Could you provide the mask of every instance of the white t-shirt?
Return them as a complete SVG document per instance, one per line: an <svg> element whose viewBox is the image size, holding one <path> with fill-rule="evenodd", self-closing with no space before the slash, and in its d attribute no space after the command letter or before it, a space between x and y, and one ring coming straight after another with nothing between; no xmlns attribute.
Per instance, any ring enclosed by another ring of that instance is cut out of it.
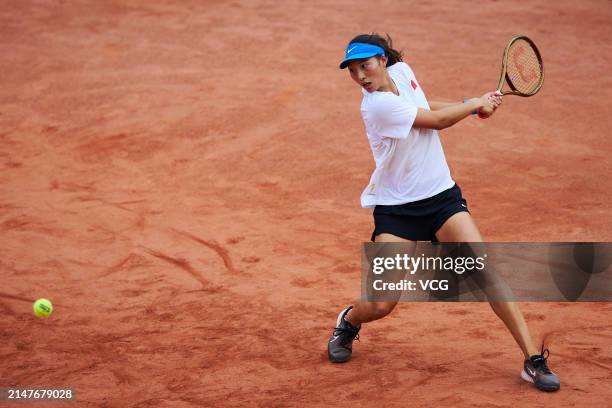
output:
<svg viewBox="0 0 612 408"><path fill-rule="evenodd" d="M361 205L365 208L371 208L377 205L397 205L429 198L453 186L454 182L451 176L439 138L437 130L413 127L418 108L430 109L425 96L410 67L405 62L399 62L387 68L390 76L399 90L399 97L391 92L367 92L364 88L361 112L376 165L369 184L361 195Z"/></svg>

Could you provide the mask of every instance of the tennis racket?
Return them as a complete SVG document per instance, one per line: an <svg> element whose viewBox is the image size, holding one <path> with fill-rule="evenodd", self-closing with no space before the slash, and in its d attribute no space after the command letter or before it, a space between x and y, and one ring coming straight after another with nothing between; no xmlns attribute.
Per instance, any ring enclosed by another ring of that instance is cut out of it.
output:
<svg viewBox="0 0 612 408"><path fill-rule="evenodd" d="M544 73L541 55L534 42L526 36L516 36L510 40L504 51L501 71L499 83L497 87L497 93L503 95L516 95L524 97L529 97L534 95L541 89L544 79ZM504 83L508 84L509 90L503 90Z"/></svg>
<svg viewBox="0 0 612 408"><path fill-rule="evenodd" d="M544 79L544 73L541 55L534 42L526 36L516 36L510 40L504 50L500 77L496 93L500 95L516 95L524 97L529 97L534 95L541 89ZM478 117L485 118L489 116L493 111L491 108L485 108L478 111ZM505 84L509 86L509 90L503 90Z"/></svg>

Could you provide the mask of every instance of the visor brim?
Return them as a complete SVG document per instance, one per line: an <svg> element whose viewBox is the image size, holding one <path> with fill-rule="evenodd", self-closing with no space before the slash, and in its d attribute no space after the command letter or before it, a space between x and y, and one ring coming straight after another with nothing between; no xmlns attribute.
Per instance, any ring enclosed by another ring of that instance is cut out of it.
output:
<svg viewBox="0 0 612 408"><path fill-rule="evenodd" d="M351 61L359 59L367 59L380 54L376 53L373 53L369 52L370 53L364 53L352 55L351 57L347 58L340 63L339 68L342 69L346 68Z"/></svg>

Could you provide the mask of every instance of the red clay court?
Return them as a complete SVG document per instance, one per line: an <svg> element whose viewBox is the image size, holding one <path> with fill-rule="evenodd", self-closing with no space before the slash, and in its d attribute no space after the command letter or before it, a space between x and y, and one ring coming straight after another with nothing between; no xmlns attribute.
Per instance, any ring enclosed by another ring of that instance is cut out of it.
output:
<svg viewBox="0 0 612 408"><path fill-rule="evenodd" d="M612 397L612 336L610 303L531 303L522 305L536 343L544 337L551 352L550 366L561 375L562 389L555 394L542 394L519 378L523 354L487 304L403 304L389 317L365 326L351 362L342 366L328 363L325 348L338 311L360 294L360 243L369 239L372 227L371 210L360 209L359 198L374 165L359 112L360 90L338 66L347 42L360 32L388 32L415 72L428 98L453 101L480 95L496 87L503 47L514 34L530 35L542 52L546 74L543 90L533 98L506 97L502 107L490 120L469 119L440 133L447 159L486 241L611 241L612 149L610 145L612 82L612 5L609 1L463 2L446 0L425 2L125 1L13 1L0 6L0 262L0 386L61 386L75 388L79 407L204 407L221 406L604 407ZM34 318L31 301L41 296L53 300L56 310L48 320Z"/></svg>

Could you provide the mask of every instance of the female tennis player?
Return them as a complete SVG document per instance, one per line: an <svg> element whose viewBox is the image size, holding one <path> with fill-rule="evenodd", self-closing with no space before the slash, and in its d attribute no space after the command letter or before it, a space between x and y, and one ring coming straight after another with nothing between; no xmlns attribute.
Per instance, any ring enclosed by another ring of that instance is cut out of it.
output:
<svg viewBox="0 0 612 408"><path fill-rule="evenodd" d="M362 208L374 208L374 229L371 240L377 242L437 241L444 242L482 242L482 237L468 210L467 203L450 173L437 131L449 127L476 112L482 118L487 118L501 105L502 97L493 92L461 102L451 103L428 101L409 65L402 61L402 54L393 48L390 36L384 38L376 34L356 36L348 45L340 69L348 68L351 78L361 87L363 95L361 111L376 167L361 197ZM559 378L547 366L548 349L537 350L531 337L523 316L517 305L510 302L490 302L491 307L512 334L525 356L521 377L541 390L554 391L560 388ZM357 337L362 324L382 318L394 309L398 302L358 302L341 311L337 319L336 326L328 343L328 354L330 361L337 363L349 361L352 353L352 343Z"/></svg>

